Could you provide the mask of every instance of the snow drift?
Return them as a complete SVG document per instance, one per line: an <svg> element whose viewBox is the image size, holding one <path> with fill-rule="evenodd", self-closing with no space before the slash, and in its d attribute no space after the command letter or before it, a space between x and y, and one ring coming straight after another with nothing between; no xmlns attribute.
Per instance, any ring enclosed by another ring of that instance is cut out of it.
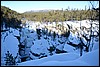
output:
<svg viewBox="0 0 100 67"><path fill-rule="evenodd" d="M95 50L91 52L89 52L85 54L81 57L79 58L80 57L76 54L68 53L69 54L66 53L58 55L56 55L44 58L36 60L29 61L17 64L19 65L17 66L99 66L99 49Z"/></svg>

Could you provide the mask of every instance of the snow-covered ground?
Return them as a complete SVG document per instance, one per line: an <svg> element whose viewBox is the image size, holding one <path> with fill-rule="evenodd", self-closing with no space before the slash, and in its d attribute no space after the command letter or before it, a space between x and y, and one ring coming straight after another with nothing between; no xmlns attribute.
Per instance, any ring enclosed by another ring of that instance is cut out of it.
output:
<svg viewBox="0 0 100 67"><path fill-rule="evenodd" d="M61 62L65 61L69 61L74 60L80 57L78 56L80 55L78 55L74 53L65 53L61 54L56 54L52 56L50 56L36 60L29 61L17 64L20 66L23 66L25 63L25 67L27 65L27 66L31 66L34 65L32 66L37 65L47 62L54 61L60 61L58 62L62 61ZM73 57L73 55L74 55L74 56ZM28 64L26 64L26 63L27 63Z"/></svg>
<svg viewBox="0 0 100 67"><path fill-rule="evenodd" d="M18 29L9 28L11 29L5 32L1 32L1 65L4 65L5 63L4 59L5 55L6 54L8 50L14 57L17 55L19 49L18 45L20 44L25 45L25 54L30 56L28 57L31 58L23 62L17 64L20 66L46 66L44 65L49 66L49 65L52 66L98 66L99 64L99 37L97 33L99 30L99 26L98 21L94 21L93 23L93 27L92 32L93 30L96 36L95 37L91 39L90 45L91 46L89 47L93 49L89 52L85 52L85 46L82 51L82 55L80 58L80 49L68 44L68 42L72 42L70 43L77 45L81 42L80 41L79 37L81 37L82 40L85 45L87 45L87 41L86 40L82 35L85 35L87 38L90 34L89 35L90 31L89 27L90 28L91 27L90 22L91 21L85 20L81 21L67 21L63 22L64 25L64 32L66 29L71 31L69 37L67 38L60 35L58 34L62 32L63 32L63 30L59 32L59 26L57 30L55 22L46 24L44 23L34 22L34 23L31 21L28 22L27 20L26 26L22 26L25 27L21 29L21 33ZM38 39L38 35L36 29L38 29L36 28L41 29L41 35L40 39ZM54 31L59 35L56 34L55 40L53 36L53 31ZM87 27L83 29L85 30L81 30L80 30L80 25L84 27ZM57 51L65 51L65 53L59 53L58 55ZM18 40L15 36L21 37L20 38L19 42ZM58 26L60 23L62 26L62 22L58 22ZM51 33L49 34L50 29L51 29ZM69 24L70 28L70 29L68 27ZM43 33L44 31L45 33L45 34ZM82 32L84 31L84 33ZM23 54L24 56L24 53ZM97 58L94 58L95 57Z"/></svg>
<svg viewBox="0 0 100 67"><path fill-rule="evenodd" d="M80 57L76 54L74 53L70 53L58 54L44 58L36 60L28 61L21 63L18 64L18 66L99 66L99 49L97 49L91 52L89 52L84 55Z"/></svg>

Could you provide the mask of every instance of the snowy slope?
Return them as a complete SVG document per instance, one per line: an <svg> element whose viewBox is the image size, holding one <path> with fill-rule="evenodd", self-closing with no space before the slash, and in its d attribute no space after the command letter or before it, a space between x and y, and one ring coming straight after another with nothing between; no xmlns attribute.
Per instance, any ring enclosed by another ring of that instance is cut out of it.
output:
<svg viewBox="0 0 100 67"><path fill-rule="evenodd" d="M53 61L60 61L58 62L63 61L61 62L65 61L69 61L74 60L80 57L76 54L74 53L64 53L62 54L56 54L52 56L50 56L40 59L29 61L28 61L21 63L17 64L20 66L24 66L22 65L29 66L33 66L41 64L46 62ZM73 57L73 55L74 55L74 56Z"/></svg>
<svg viewBox="0 0 100 67"><path fill-rule="evenodd" d="M80 39L78 37L82 34L78 35L79 31L80 32L86 36L89 36L90 34L90 32L86 32L89 30L84 29L85 32L82 31L84 30L80 30L80 24L81 22L81 26L86 26L84 27L89 28L90 26L90 21L86 20L82 20L84 21L66 21L63 23L66 28L68 27L67 24L71 27L72 27L70 33L69 37L67 38L60 35L59 34L59 38L57 34L54 41L53 38L53 33L52 31L56 31L57 32L56 28L54 28L56 25L54 21L52 24L48 23L49 24L44 23L40 24L39 22L34 23L36 22L29 21L29 23L27 20L27 24L26 27L21 29L20 35L19 35L19 31L15 29L10 28L10 30L5 32L2 32L1 35L1 61L3 61L0 63L4 64L2 62L4 62L3 57L4 57L6 52L9 50L15 58L16 54L17 56L18 50L18 45L19 43L16 37L13 36L21 36L19 37L21 38L20 40L21 44L26 46L27 50L25 50L26 52L26 54L30 54L30 57L34 60L28 61L24 61L26 62L19 63L19 66L25 66L38 65L42 66L41 65L45 66L46 65L52 65L50 66L56 65L54 66L58 65L62 66L62 65L66 66L67 65L72 66L76 65L76 66L80 65L84 66L85 64L85 66L90 65L98 65L98 59L98 53L96 52L100 52L96 49L99 49L99 37L94 37L94 40L93 37L90 43L90 47L91 49L93 43L93 49L92 49L93 51L88 53L83 50L83 54L82 54L83 56L79 58L80 50L81 49L79 49L68 44L67 44L69 41L73 43L74 44L78 45L80 43ZM49 36L48 37L49 30L45 30L47 31L45 35L44 36L42 29L41 31L41 37L40 37L41 39L39 40L37 35L38 35L36 31L37 28L43 29L44 28L47 26L55 26L52 28L50 28L51 30L51 32ZM57 54L56 54L57 49L66 51L69 53ZM94 32L97 35L98 28L97 25L93 24L94 29L93 27ZM51 57L50 52L48 49L54 46L55 48L54 52L53 50L52 53L53 54ZM87 42L85 38L83 37L81 37L82 40L85 45L87 45ZM38 57L34 55L35 54L41 55L39 56ZM77 29L75 33L72 32L76 29ZM44 58L41 58L41 56L45 56ZM59 24L62 24L62 22L59 22ZM93 57L95 57L97 57L95 60ZM92 58L92 54L93 54L93 56ZM31 51L32 53L29 52ZM93 23L95 23L94 21ZM32 54L33 52L34 54Z"/></svg>
<svg viewBox="0 0 100 67"><path fill-rule="evenodd" d="M19 65L17 66L98 66L99 64L99 50L98 49L91 52L88 52L88 53L79 58L79 56L78 55L73 53L69 53L67 54L68 53L57 55L55 55L48 57L36 60L29 61L17 64Z"/></svg>
<svg viewBox="0 0 100 67"><path fill-rule="evenodd" d="M92 66L99 66L99 49L96 49L96 50L89 52L83 55L83 56L78 59L79 60L81 60L91 65Z"/></svg>
<svg viewBox="0 0 100 67"><path fill-rule="evenodd" d="M57 61L50 61L43 63L37 66L90 66L90 65L82 61L76 61L72 60L74 61L65 61L61 62Z"/></svg>

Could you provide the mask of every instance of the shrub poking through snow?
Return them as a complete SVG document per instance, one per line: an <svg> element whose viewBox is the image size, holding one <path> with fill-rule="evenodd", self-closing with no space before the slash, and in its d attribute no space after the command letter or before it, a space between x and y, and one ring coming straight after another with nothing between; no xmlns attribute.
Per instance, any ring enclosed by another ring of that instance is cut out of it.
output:
<svg viewBox="0 0 100 67"><path fill-rule="evenodd" d="M36 29L37 35L38 35L38 39L40 39L41 35L41 31L40 33L41 29Z"/></svg>
<svg viewBox="0 0 100 67"><path fill-rule="evenodd" d="M50 51L50 55L52 55L52 53L55 49L56 48L53 44L53 46L49 46L51 47L48 49Z"/></svg>
<svg viewBox="0 0 100 67"><path fill-rule="evenodd" d="M57 33L53 32L53 42L55 40L56 34Z"/></svg>
<svg viewBox="0 0 100 67"><path fill-rule="evenodd" d="M67 51L56 49L56 53L58 54L62 53L66 53Z"/></svg>

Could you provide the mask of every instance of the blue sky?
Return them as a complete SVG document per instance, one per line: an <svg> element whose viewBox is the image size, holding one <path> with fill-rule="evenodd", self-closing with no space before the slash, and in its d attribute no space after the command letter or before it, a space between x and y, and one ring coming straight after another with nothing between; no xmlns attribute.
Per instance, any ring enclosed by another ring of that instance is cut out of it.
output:
<svg viewBox="0 0 100 67"><path fill-rule="evenodd" d="M26 11L35 10L49 9L57 9L61 10L63 8L64 9L68 8L69 5L70 9L74 8L83 9L84 9L86 4L87 8L87 10L90 4L89 1L1 1L1 5L4 6L8 7L13 10L18 11L16 12L22 13ZM98 4L96 0L95 5L97 4L97 7L99 7L99 2L98 0Z"/></svg>

